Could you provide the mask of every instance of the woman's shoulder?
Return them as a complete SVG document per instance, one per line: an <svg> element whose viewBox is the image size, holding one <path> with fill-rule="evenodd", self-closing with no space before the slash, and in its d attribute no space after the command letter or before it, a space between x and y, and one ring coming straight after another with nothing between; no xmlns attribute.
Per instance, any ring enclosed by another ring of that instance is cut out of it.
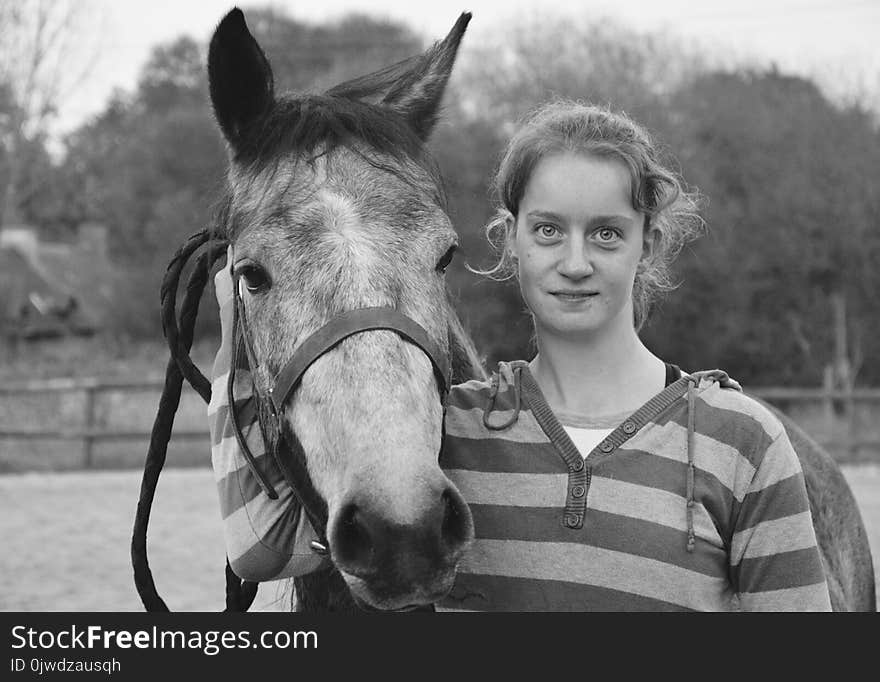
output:
<svg viewBox="0 0 880 682"><path fill-rule="evenodd" d="M783 424L767 405L756 398L747 394L742 387L725 372L717 369L690 373L689 376L696 380L696 395L700 402L699 416L704 425L712 425L714 429L729 430L735 426L737 431L761 432L770 440L777 438L784 430Z"/></svg>

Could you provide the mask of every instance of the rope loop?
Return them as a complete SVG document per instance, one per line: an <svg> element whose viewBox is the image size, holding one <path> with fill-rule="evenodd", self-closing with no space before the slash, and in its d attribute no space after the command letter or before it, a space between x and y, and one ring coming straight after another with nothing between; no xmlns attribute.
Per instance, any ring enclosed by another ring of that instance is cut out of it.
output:
<svg viewBox="0 0 880 682"><path fill-rule="evenodd" d="M211 383L195 365L190 356L199 304L212 267L225 253L227 240L213 238L210 230L204 229L192 235L178 248L166 269L160 291L162 328L171 354L166 367L165 382L151 433L151 437L146 459L131 541L131 556L136 588L146 610L152 612L169 612L169 607L159 595L149 565L147 554L147 533L151 509L159 476L164 465L176 412L178 408L184 379L195 389L206 403L211 401ZM246 611L253 602L257 589L257 583L242 581L233 572L227 559L226 568L226 603L228 611ZM197 256L186 284L183 302L178 313L177 298L181 275L186 265L207 243L207 248Z"/></svg>

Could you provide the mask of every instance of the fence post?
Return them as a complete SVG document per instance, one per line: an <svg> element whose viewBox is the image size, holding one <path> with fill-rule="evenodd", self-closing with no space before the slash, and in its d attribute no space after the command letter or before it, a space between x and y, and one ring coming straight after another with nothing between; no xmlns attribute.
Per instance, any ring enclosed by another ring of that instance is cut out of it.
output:
<svg viewBox="0 0 880 682"><path fill-rule="evenodd" d="M840 456L836 449L837 438L835 437L834 420L834 406L833 393L834 389L833 370L830 365L826 365L824 369L823 380L823 393L822 400L825 425L825 433L827 439L831 445L832 453L837 460Z"/></svg>
<svg viewBox="0 0 880 682"><path fill-rule="evenodd" d="M92 434L94 428L95 406L95 392L96 390L94 386L85 386L85 393L84 417L83 456L83 462L84 468L88 469L92 467L93 463L93 452L94 438Z"/></svg>
<svg viewBox="0 0 880 682"><path fill-rule="evenodd" d="M859 454L859 441L856 429L855 399L853 394L854 388L851 381L846 385L845 408L846 413L847 443L846 442L847 449L848 460L851 464L857 462Z"/></svg>

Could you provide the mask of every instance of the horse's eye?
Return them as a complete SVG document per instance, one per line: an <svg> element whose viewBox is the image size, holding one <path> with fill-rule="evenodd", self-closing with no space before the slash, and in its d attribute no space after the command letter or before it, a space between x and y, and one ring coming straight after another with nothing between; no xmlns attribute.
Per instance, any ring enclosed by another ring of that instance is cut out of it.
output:
<svg viewBox="0 0 880 682"><path fill-rule="evenodd" d="M436 266L436 270L440 272L445 272L446 269L451 262L455 253L457 249L457 245L453 244L445 253L442 257L438 262Z"/></svg>
<svg viewBox="0 0 880 682"><path fill-rule="evenodd" d="M244 281L247 289L253 294L260 293L268 289L271 283L267 272L261 267L255 264L246 264L237 268L237 272Z"/></svg>

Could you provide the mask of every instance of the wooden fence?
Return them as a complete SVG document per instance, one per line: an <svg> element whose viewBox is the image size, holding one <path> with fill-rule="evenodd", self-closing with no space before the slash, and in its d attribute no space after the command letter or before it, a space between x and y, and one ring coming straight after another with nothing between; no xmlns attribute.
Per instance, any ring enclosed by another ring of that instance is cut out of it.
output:
<svg viewBox="0 0 880 682"><path fill-rule="evenodd" d="M749 390L749 394L758 397L775 406L790 417L839 461L853 463L870 461L880 463L880 388L855 389L848 391L823 388L786 388L766 387Z"/></svg>
<svg viewBox="0 0 880 682"><path fill-rule="evenodd" d="M749 393L779 407L801 424L804 429L842 461L869 459L880 462L880 388L841 391L818 388L752 388ZM105 391L123 392L150 391L160 393L164 385L164 378L156 377L144 380L58 379L0 383L0 405L7 397L41 393L78 392L84 397L81 423L73 427L21 429L4 421L0 413L0 439L56 439L80 441L82 445L82 465L87 468L94 465L93 452L95 443L102 440L144 440L150 438L150 431L144 428L122 429L100 428L95 422L96 396ZM201 429L178 424L174 431L174 439L207 439L207 421ZM872 418L855 419L860 407L868 404ZM812 410L811 416L798 418L802 406L807 404L820 408ZM873 453L868 457L860 457L858 453L866 449Z"/></svg>
<svg viewBox="0 0 880 682"><path fill-rule="evenodd" d="M94 447L96 442L104 440L145 440L150 438L151 432L146 428L112 429L100 428L96 423L95 405L98 395L103 392L154 392L159 395L164 387L164 376L138 380L113 380L89 378L65 378L19 382L0 382L0 403L9 396L20 396L25 394L80 393L83 397L83 410L81 423L75 426L52 428L17 428L4 421L0 412L0 439L42 440L55 439L82 442L82 466L89 469L94 463ZM201 428L191 428L176 423L173 433L174 439L208 440L207 420ZM184 395L192 389L184 383Z"/></svg>

